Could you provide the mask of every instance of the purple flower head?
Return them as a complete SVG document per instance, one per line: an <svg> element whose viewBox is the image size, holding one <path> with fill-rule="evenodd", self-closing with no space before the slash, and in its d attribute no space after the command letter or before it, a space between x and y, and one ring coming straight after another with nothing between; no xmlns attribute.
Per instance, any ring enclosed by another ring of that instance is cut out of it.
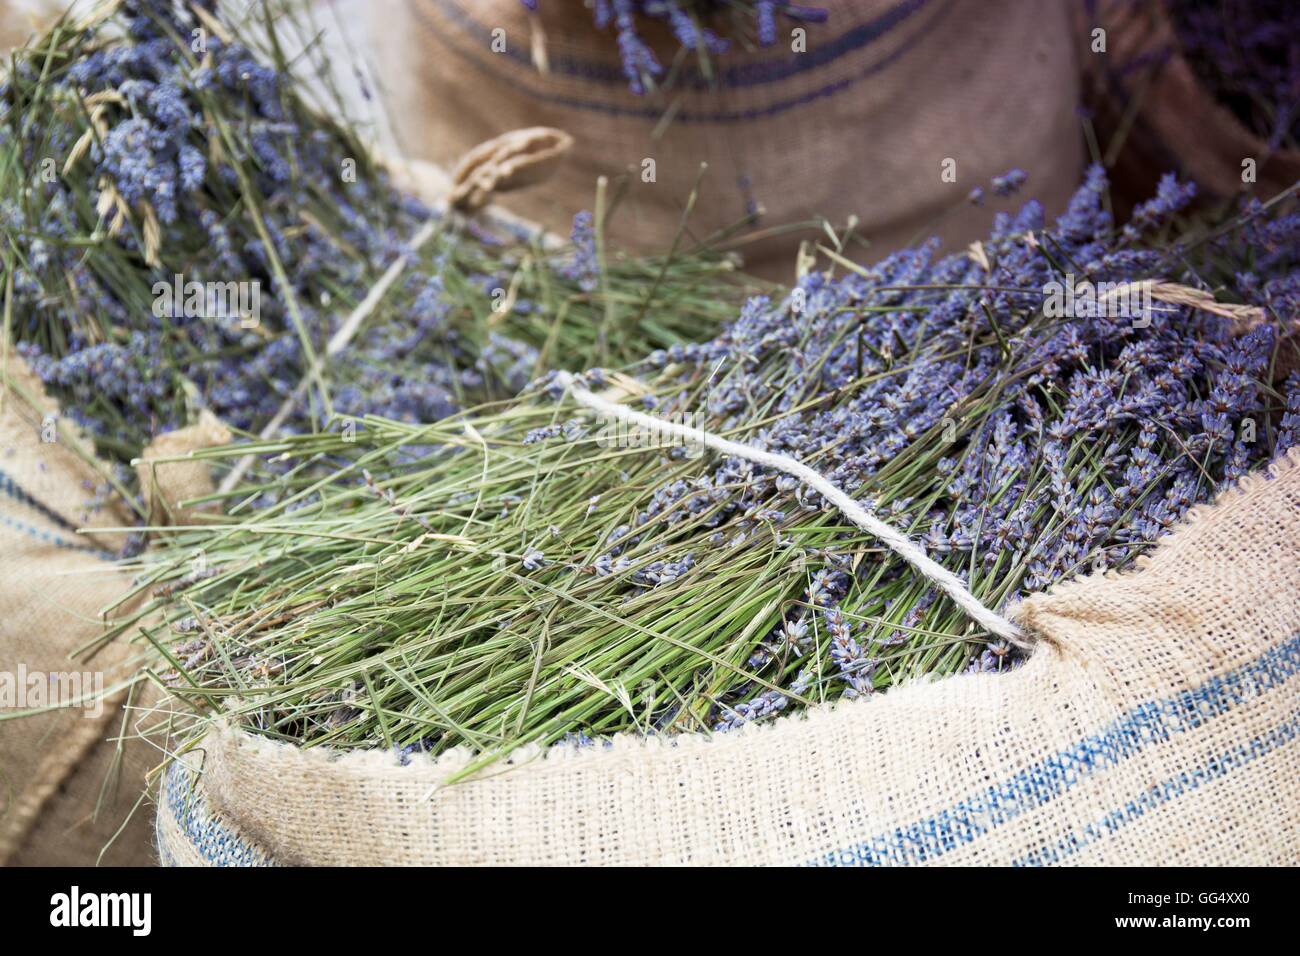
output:
<svg viewBox="0 0 1300 956"><path fill-rule="evenodd" d="M1027 174L1019 168L1015 168L1000 176L994 177L990 183L995 194L1001 197L1007 197L1018 191L1028 179Z"/></svg>

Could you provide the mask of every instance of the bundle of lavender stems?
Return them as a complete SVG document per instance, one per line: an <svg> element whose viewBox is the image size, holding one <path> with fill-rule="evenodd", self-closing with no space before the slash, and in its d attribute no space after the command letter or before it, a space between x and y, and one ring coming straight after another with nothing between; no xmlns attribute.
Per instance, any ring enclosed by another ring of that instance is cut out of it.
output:
<svg viewBox="0 0 1300 956"><path fill-rule="evenodd" d="M318 431L336 413L425 423L483 402L509 398L547 367L624 361L718 328L739 301L734 256L717 252L708 240L681 243L674 256L625 256L603 245L603 212L579 214L567 244L508 225L461 221L399 191L346 116L299 6L271 3L237 26L221 16L215 3L176 4L163 0L122 0L102 5L83 19L65 19L17 54L0 84L0 243L5 275L5 350L24 359L71 421L86 432L115 471L95 494L134 493L130 463L152 439L210 412L237 432L258 434L287 409L280 432ZM328 347L394 263L406 260L404 269L336 355ZM296 31L305 52L291 65L274 32ZM428 228L433 235L417 250L411 240ZM652 310L655 300L674 304L666 314Z"/></svg>
<svg viewBox="0 0 1300 956"><path fill-rule="evenodd" d="M212 530L175 532L137 567L144 607L113 633L138 625L145 676L165 689L196 735L214 713L268 737L310 746L392 748L402 755L472 748L471 772L526 744L592 746L614 734L724 733L813 705L873 695L910 679L1016 666L1018 650L983 630L947 596L798 479L739 457L616 426L590 413L552 373L513 401L418 425L368 416L351 444L332 430L204 453L217 465L250 451L292 462L330 459L334 474L290 477L283 500L250 519L238 503ZM717 337L659 350L623 369L591 368L579 382L610 401L805 464L923 548L988 608L1003 612L1020 597L1082 574L1129 567L1193 508L1300 443L1300 363L1293 334L1300 311L1300 222L1292 189L1268 202L1249 201L1211 227L1185 219L1195 189L1172 178L1122 226L1110 218L1105 172L1094 167L1062 216L1049 222L1036 201L994 218L990 235L968 251L942 256L930 241L865 267L843 258L844 235L822 247L819 265L782 294L752 298ZM998 181L1005 192L1024 182L1018 173Z"/></svg>

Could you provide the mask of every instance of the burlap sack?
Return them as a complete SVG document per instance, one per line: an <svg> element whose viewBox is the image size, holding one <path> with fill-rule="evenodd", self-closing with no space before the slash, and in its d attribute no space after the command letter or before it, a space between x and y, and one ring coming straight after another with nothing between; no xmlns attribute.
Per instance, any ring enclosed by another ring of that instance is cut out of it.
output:
<svg viewBox="0 0 1300 956"><path fill-rule="evenodd" d="M136 467L145 507L151 524L191 524L202 521L202 516L220 510L214 503L198 504L192 507L180 507L178 503L204 497L213 491L209 464L200 460L178 460L194 449L229 444L233 434L210 412L205 409L193 425L158 436L143 453Z"/></svg>
<svg viewBox="0 0 1300 956"><path fill-rule="evenodd" d="M10 50L23 45L31 37L57 19L70 4L72 0L0 0L0 52L7 56Z"/></svg>
<svg viewBox="0 0 1300 956"><path fill-rule="evenodd" d="M383 93L403 152L450 168L476 144L512 129L544 125L572 133L576 146L546 186L505 196L506 207L564 233L576 211L592 208L597 177L631 173L621 210L610 221L610 236L622 247L664 249L672 242L702 161L710 164L690 224L698 238L735 224L753 203L766 209L765 224L783 226L821 215L840 225L855 213L859 232L873 243L869 258L936 232L961 245L986 235L988 212L961 203L970 190L1018 165L1031 173L1027 191L1053 211L1063 207L1077 183L1083 147L1077 117L1077 63L1064 3L997 0L979 3L855 0L834 3L829 24L807 26L807 52L793 53L789 40L752 52L737 48L718 60L717 86L682 82L669 93L644 98L630 92L620 70L615 36L595 31L589 8L572 0L542 2L534 21L518 0L393 0L369 5ZM744 250L750 271L789 276L802 232L771 237ZM543 29L549 72L540 72L533 58L534 24ZM956 160L956 182L941 182L941 163ZM504 30L505 52L492 53L492 30ZM660 59L670 63L676 43L663 35ZM654 182L643 182L644 160L654 160Z"/></svg>
<svg viewBox="0 0 1300 956"><path fill-rule="evenodd" d="M103 633L102 610L118 602L132 587L130 575L112 563L126 536L116 532L76 534L78 528L124 527L133 520L118 496L106 496L98 507L90 507L105 477L92 463L94 450L58 417L58 406L19 360L11 358L0 373L0 674L42 678L73 673L95 675L81 686L111 688L134 671L136 650L127 641L109 644L88 660L72 660L74 652ZM112 840L103 863L138 866L153 861L148 810L133 814L123 831L113 839L145 789L145 774L160 761L154 749L138 741L123 742L125 691L98 707L90 704L0 722L0 864L91 865ZM176 454L213 439L208 429L185 429L167 437L167 453ZM174 489L163 472L160 496L174 502L206 489L197 484ZM137 689L131 707L147 707L151 699ZM160 449L152 448L145 455L158 458Z"/></svg>
<svg viewBox="0 0 1300 956"><path fill-rule="evenodd" d="M973 674L907 687L714 737L618 738L608 747L527 753L460 784L441 784L470 757L459 752L402 766L391 752L340 755L299 749L218 725L185 763L173 764L160 805L157 834L163 861L181 864L827 864L1012 864L1203 865L1300 863L1300 454L1294 451L1268 473L1249 477L1211 506L1199 507L1133 572L1088 576L1025 600L1014 614L1040 641L1024 667L1005 675Z"/></svg>

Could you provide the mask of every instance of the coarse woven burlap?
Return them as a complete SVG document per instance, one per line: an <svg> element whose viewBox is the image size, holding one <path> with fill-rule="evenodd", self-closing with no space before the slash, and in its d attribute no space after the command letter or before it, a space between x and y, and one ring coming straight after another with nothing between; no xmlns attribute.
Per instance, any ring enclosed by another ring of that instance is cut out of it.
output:
<svg viewBox="0 0 1300 956"><path fill-rule="evenodd" d="M807 25L807 52L793 53L788 36L771 49L734 49L716 60L716 84L682 78L670 92L640 97L629 90L619 64L615 34L595 30L589 8L569 0L543 1L534 17L516 0L398 0L370 6L384 96L403 152L450 168L477 144L510 130L542 125L571 133L576 146L545 185L501 198L507 208L565 234L575 212L593 207L597 176L616 177L632 169L620 210L610 218L609 236L623 248L664 250L672 241L703 161L710 164L690 224L697 238L736 224L753 204L763 207L767 225L783 226L821 216L839 225L856 214L873 258L933 233L959 245L986 235L988 212L962 202L971 189L1019 165L1031 174L1025 193L1042 201L1050 213L1063 208L1079 178L1083 144L1077 117L1078 59L1062 1L848 0L834 4L829 23ZM819 231L773 235L743 249L750 272L790 276L799 240ZM646 30L667 64L677 45L664 31ZM534 61L535 28L543 33L548 72L540 72ZM942 182L943 160L956 160L956 182ZM491 52L494 29L504 30L505 52ZM655 161L655 182L642 181L645 159Z"/></svg>
<svg viewBox="0 0 1300 956"><path fill-rule="evenodd" d="M112 562L126 541L120 532L77 533L79 528L105 529L133 524L128 508L114 495L91 507L105 478L93 462L93 450L66 421L58 422L58 404L45 395L40 383L16 357L11 357L0 374L0 671L16 675L21 665L28 674L99 673L107 689L130 675L134 667L130 642L113 642L86 661L71 655L103 632L101 613L131 591L131 577ZM115 838L145 787L145 773L159 762L155 750L139 741L117 741L123 735L125 691L98 708L69 708L0 722L0 864L90 865L112 841L102 860L106 864L141 865L154 861L149 811L135 813ZM183 429L168 436L166 454L179 454L211 438L207 430ZM164 472L159 489L163 498L175 502L204 489L194 484L172 489ZM130 707L147 708L153 698L138 688Z"/></svg>
<svg viewBox="0 0 1300 956"><path fill-rule="evenodd" d="M35 34L56 20L70 4L71 0L0 0L0 53L7 57L11 49L22 46Z"/></svg>
<svg viewBox="0 0 1300 956"><path fill-rule="evenodd" d="M183 459L191 450L228 444L232 439L232 433L209 411L204 409L194 424L159 436L145 450L136 466L144 504L151 524L187 525L202 521L202 516L219 511L219 505L212 502L183 507L179 503L203 497L213 491L209 464L203 460Z"/></svg>
<svg viewBox="0 0 1300 956"><path fill-rule="evenodd" d="M1038 648L1020 669L1003 675L971 674L916 685L712 737L616 738L608 748L535 750L453 786L441 783L471 757L462 751L400 765L392 752L338 754L299 749L217 724L186 764L173 764L159 808L158 835L164 861L187 864L822 864L826 865L937 864L1274 865L1300 861L1300 453L1289 456L1194 511L1133 571L1083 577L1021 602L1013 616L1039 638Z"/></svg>

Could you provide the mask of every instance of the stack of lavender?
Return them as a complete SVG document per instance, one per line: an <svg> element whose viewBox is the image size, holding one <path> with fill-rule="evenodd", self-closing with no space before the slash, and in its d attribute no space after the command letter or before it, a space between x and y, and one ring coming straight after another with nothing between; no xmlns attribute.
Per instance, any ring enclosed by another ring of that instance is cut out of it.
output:
<svg viewBox="0 0 1300 956"><path fill-rule="evenodd" d="M76 419L105 443L130 434L122 453L138 452L138 440L185 423L187 395L177 379L188 381L213 411L239 429L265 421L303 376L305 350L319 349L338 311L375 279L428 211L391 193L380 172L362 167L354 182L342 181L342 160L366 155L343 127L307 117L283 73L264 64L241 44L210 35L192 56L176 34L202 25L170 18L166 4L127 2L121 19L127 39L105 43L112 19L65 37L47 66L40 54L22 56L0 90L8 173L0 212L14 278L14 329L23 355ZM186 283L237 283L258 295L233 296L220 315L186 309L183 298L158 309L155 283L172 286L176 274ZM435 363L419 405L444 415L452 403L449 366ZM228 310L237 301L257 307L251 316Z"/></svg>
<svg viewBox="0 0 1300 956"><path fill-rule="evenodd" d="M156 435L185 424L203 407L237 430L257 432L310 375L310 397L294 406L286 431L323 428L331 412L431 422L469 404L511 396L546 366L625 359L721 324L733 286L734 263L704 248L671 260L622 258L598 247L591 216L580 217L568 247L544 250L539 236L505 235L445 221L380 303L346 351L325 362L325 345L433 215L423 204L395 190L350 127L312 107L276 45L258 35L241 42L210 1L192 8L162 0L126 0L85 23L63 23L20 54L0 85L0 246L12 282L6 305L18 351L74 420L94 436L102 454L126 462ZM648 295L678 305L666 318L651 311Z"/></svg>
<svg viewBox="0 0 1300 956"><path fill-rule="evenodd" d="M317 744L440 752L468 744L490 761L527 742L585 741L612 732L722 731L812 703L875 693L911 677L1009 666L1015 653L799 481L744 460L667 444L596 420L549 380L532 399L425 429L368 419L366 441L347 447L331 436L306 436L275 446L292 461L337 455L341 468L331 484L298 483L290 500L249 524L175 536L147 571L164 622L148 634L167 656L158 677L189 704L219 698L247 726L274 738ZM1050 224L1036 203L995 219L991 235L970 253L939 258L932 243L897 253L872 268L810 273L782 299L757 298L714 340L657 351L628 374L593 370L583 380L639 409L800 460L904 532L993 609L1089 569L1127 566L1195 505L1300 442L1300 379L1293 333L1300 310L1300 214L1254 203L1217 231L1171 241L1193 189L1170 178L1122 229L1109 217L1104 173L1094 168L1062 217ZM415 443L457 450L411 460ZM194 553L207 559L202 578L192 573Z"/></svg>

